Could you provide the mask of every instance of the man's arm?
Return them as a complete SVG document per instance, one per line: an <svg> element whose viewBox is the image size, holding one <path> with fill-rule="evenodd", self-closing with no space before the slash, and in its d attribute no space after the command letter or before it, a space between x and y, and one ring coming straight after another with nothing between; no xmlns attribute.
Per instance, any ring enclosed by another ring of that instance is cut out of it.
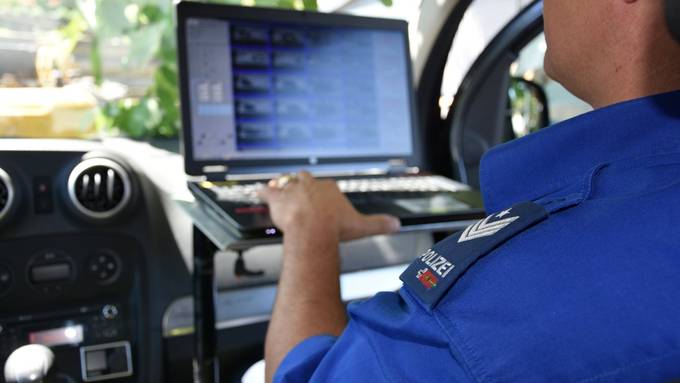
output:
<svg viewBox="0 0 680 383"><path fill-rule="evenodd" d="M265 343L266 381L270 383L276 370L288 352L303 340L312 336L326 334L340 336L347 322L345 309L340 297L339 277L340 273L339 242L372 235L389 233L399 230L399 222L396 218L384 215L366 216L357 212L332 181L316 181L309 173L301 172L295 181L289 183L283 187L278 187L274 181L260 193L270 206L270 213L274 222L284 233L284 246L283 262L276 300Z"/></svg>
<svg viewBox="0 0 680 383"><path fill-rule="evenodd" d="M344 305L341 303L339 281L340 267L338 255L338 238L331 233L315 233L309 232L285 233L283 262L276 301L266 337L265 353L267 382L271 381L275 371L285 356L292 348L303 340L315 335L326 334L338 336L343 331L347 321Z"/></svg>

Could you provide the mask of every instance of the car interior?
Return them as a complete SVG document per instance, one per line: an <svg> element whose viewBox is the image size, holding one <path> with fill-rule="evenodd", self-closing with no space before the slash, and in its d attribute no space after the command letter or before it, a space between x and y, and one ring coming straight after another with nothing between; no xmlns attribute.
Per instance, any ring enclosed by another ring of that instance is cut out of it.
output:
<svg viewBox="0 0 680 383"><path fill-rule="evenodd" d="M25 368L26 381L64 382L95 381L132 382L184 382L194 380L197 364L212 356L218 360L220 382L263 381L250 367L262 360L264 339L275 296L282 251L279 238L233 244L217 219L199 207L187 181L206 181L187 174L179 140L181 125L175 41L176 6L172 2L122 1L118 4L107 0L80 2L62 0L27 7L28 2L0 2L0 18L7 29L29 35L20 16L25 11L66 37L51 45L68 51L69 62L43 46L25 49L31 37L17 37L0 29L0 250L0 368ZM498 4L488 0L359 1L343 0L327 10L344 13L366 2L381 9L404 3L417 4L418 18L409 22L416 133L424 148L423 165L431 174L445 176L474 190L479 189L479 162L488 149L589 110L588 106L547 77L542 68L543 38L542 1L506 1L518 9L500 20L463 72L450 97L441 94L447 83L447 66L460 52L456 45L465 42L465 19ZM341 245L343 302L367 299L380 291L396 291L402 286L398 276L412 259L437 241L471 222L467 219L454 224L359 240ZM127 60L116 77L130 80L125 87L106 79L84 49L99 44L100 60ZM80 70L88 76L87 95L73 90L75 56L88 63ZM680 2L667 0L668 25L680 41ZM128 35L123 40L107 25L93 20L107 20ZM242 2L248 5L272 5L298 2ZM146 89L133 98L124 95L136 87ZM172 99L174 110L157 100ZM37 366L49 359L49 371ZM0 382L10 382L5 374L0 374ZM24 7L41 8L29 12Z"/></svg>

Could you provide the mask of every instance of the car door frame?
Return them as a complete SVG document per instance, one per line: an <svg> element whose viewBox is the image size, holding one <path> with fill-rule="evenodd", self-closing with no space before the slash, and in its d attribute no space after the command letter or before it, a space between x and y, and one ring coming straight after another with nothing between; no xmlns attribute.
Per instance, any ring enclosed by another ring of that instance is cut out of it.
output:
<svg viewBox="0 0 680 383"><path fill-rule="evenodd" d="M527 6L508 23L492 40L477 58L463 79L446 118L442 120L438 101L440 96L444 69L452 43L463 15L472 1L462 1L449 15L426 61L426 65L417 88L419 110L421 111L421 125L424 129L423 141L426 146L426 160L430 170L436 173L448 176L478 187L478 178L471 174L478 165L478 159L471 160L465 156L465 133L469 127L487 126L489 131L483 136L496 136L485 144L487 149L500 143L507 107L507 92L509 81L509 66L518 56L522 48L543 31L543 0L536 0ZM427 75L431 71L437 74Z"/></svg>

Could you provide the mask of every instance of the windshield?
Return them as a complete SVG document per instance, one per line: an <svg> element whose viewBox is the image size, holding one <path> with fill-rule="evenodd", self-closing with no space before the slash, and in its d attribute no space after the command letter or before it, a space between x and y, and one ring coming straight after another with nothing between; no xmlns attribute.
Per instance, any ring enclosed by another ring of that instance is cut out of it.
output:
<svg viewBox="0 0 680 383"><path fill-rule="evenodd" d="M149 140L176 140L180 129L173 0L0 0L0 137L69 138L97 138L109 136L121 136ZM377 0L354 2L331 0L221 0L216 2L232 4L272 6L296 9L361 13L386 17L401 17L420 2L409 0Z"/></svg>

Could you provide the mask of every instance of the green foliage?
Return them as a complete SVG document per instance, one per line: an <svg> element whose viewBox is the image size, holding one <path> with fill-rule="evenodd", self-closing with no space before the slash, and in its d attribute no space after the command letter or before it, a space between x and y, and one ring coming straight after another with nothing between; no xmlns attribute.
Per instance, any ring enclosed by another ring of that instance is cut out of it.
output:
<svg viewBox="0 0 680 383"><path fill-rule="evenodd" d="M512 127L516 136L511 138L517 138L537 131L543 128L541 118L543 110L546 106L540 100L536 93L536 89L532 88L531 84L535 84L534 87L541 87L537 84L528 82L520 78L511 77L508 92L510 111L511 116L517 115L521 117L522 126ZM514 120L510 122L514 125Z"/></svg>
<svg viewBox="0 0 680 383"><path fill-rule="evenodd" d="M166 137L177 137L180 126L180 121L175 31L174 9L172 0L63 0L59 9L54 9L49 0L37 0L43 4L41 8L60 12L67 23L61 30L62 35L71 42L71 49L84 38L89 38L91 43L90 61L95 84L102 85L104 78L101 50L102 43L112 38L123 38L130 42L130 50L126 57L121 58L123 65L130 67L138 67L153 64L155 69L152 85L140 99L129 98L107 102L101 108L97 121L99 128L112 133L120 133L137 138ZM213 3L249 5L310 10L318 9L317 0L207 0ZM387 6L392 5L392 0L380 0Z"/></svg>
<svg viewBox="0 0 680 383"><path fill-rule="evenodd" d="M178 135L180 124L178 81L178 71L176 61L174 10L171 0L78 0L78 12L69 15L69 22L62 32L67 37L75 41L83 37L86 24L91 34L91 61L93 76L98 86L104 81L100 48L102 39L117 37L129 38L130 50L127 57L122 58L123 64L132 67L146 65L152 62L156 65L152 84L144 96L139 99L123 99L106 103L101 109L101 115L97 120L100 127L113 133L122 133L135 138L164 137L174 137ZM317 10L317 0L211 0L212 3L238 4L313 10Z"/></svg>

